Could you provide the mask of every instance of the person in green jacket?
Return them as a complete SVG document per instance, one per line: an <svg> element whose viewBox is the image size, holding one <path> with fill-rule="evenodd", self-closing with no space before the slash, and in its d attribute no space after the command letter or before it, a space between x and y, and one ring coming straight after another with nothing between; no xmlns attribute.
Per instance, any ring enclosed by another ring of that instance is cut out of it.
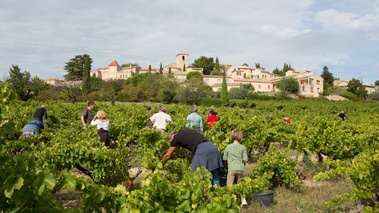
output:
<svg viewBox="0 0 379 213"><path fill-rule="evenodd" d="M232 185L236 182L239 183L242 179L245 168L244 167L248 159L247 154L246 147L240 143L243 137L243 133L239 130L237 129L232 132L231 137L233 143L228 145L227 146L224 152L223 159L223 160L227 161L228 165L227 184L227 186Z"/></svg>

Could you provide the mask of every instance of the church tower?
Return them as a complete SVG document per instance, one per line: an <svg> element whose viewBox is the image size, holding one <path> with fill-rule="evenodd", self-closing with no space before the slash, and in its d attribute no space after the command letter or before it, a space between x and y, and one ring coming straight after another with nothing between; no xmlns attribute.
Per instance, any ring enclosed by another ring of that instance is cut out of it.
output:
<svg viewBox="0 0 379 213"><path fill-rule="evenodd" d="M188 65L188 53L186 53L183 49L181 52L177 54L177 60L178 68L183 71L183 70L184 65L187 70Z"/></svg>

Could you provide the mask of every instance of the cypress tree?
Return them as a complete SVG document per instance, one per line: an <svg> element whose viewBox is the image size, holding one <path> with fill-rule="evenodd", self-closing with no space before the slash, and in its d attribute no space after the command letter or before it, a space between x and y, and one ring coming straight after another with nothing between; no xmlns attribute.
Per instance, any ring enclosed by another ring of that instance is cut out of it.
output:
<svg viewBox="0 0 379 213"><path fill-rule="evenodd" d="M162 74L163 74L163 70L162 63L161 61L160 66L159 73Z"/></svg>
<svg viewBox="0 0 379 213"><path fill-rule="evenodd" d="M171 75L171 67L169 67L168 75Z"/></svg>
<svg viewBox="0 0 379 213"><path fill-rule="evenodd" d="M183 72L187 71L186 70L185 63L183 66Z"/></svg>
<svg viewBox="0 0 379 213"><path fill-rule="evenodd" d="M89 56L84 58L86 59L85 60L83 72L82 89L84 93L88 94L90 92L91 88L90 67L90 61Z"/></svg>
<svg viewBox="0 0 379 213"><path fill-rule="evenodd" d="M219 61L219 60L216 56L215 69L217 72L220 72Z"/></svg>
<svg viewBox="0 0 379 213"><path fill-rule="evenodd" d="M229 104L229 97L228 93L226 80L225 73L223 73L222 89L221 90L221 102L223 106L228 106Z"/></svg>

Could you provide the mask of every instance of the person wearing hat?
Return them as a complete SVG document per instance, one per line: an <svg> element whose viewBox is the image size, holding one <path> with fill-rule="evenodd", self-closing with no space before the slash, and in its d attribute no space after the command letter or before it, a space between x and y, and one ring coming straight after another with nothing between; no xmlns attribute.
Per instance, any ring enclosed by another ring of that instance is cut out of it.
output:
<svg viewBox="0 0 379 213"><path fill-rule="evenodd" d="M157 127L155 128L163 133L166 132L167 128L167 126L168 122L172 122L170 115L166 114L166 109L165 107L161 107L159 110L159 112L153 115L150 119L153 123L153 127Z"/></svg>
<svg viewBox="0 0 379 213"><path fill-rule="evenodd" d="M178 131L172 130L169 132L167 138L171 145L167 152L162 159L162 163L167 162L171 157L173 153L181 147L189 150L194 153L194 157L192 159L192 163L191 174L197 170L195 169L204 167L212 173L212 185L216 185L220 186L220 174L223 167L221 156L217 147L210 141L198 132L194 130L187 129L183 129Z"/></svg>
<svg viewBox="0 0 379 213"><path fill-rule="evenodd" d="M47 106L43 105L41 107L36 110L33 116L33 119L36 120L40 121L41 123L43 122L42 118L44 117L42 116L45 116L45 120L47 123L47 114L46 107Z"/></svg>

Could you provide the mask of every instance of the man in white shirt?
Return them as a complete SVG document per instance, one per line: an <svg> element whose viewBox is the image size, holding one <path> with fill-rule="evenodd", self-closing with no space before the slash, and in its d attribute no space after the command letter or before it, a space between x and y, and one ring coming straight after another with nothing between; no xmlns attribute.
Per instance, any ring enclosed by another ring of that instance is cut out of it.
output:
<svg viewBox="0 0 379 213"><path fill-rule="evenodd" d="M170 115L166 114L166 109L165 107L161 107L159 110L159 112L153 115L150 119L153 123L153 126L157 128L156 129L162 132L162 133L166 132L167 128L166 129L168 122L172 122Z"/></svg>

